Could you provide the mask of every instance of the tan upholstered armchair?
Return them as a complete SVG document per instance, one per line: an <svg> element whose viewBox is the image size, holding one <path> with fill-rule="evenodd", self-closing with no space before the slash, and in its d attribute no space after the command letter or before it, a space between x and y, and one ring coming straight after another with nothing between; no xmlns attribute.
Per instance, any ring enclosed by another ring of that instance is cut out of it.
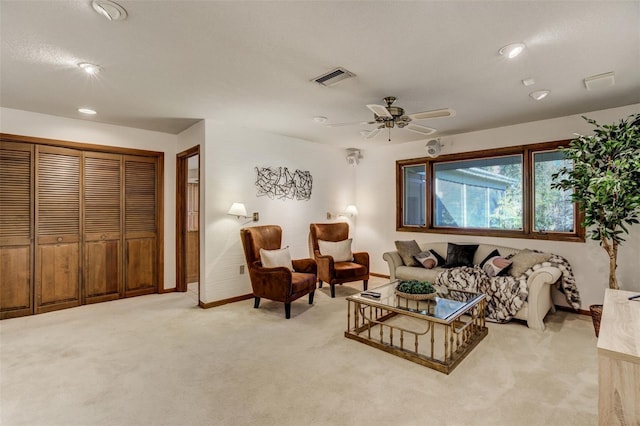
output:
<svg viewBox="0 0 640 426"><path fill-rule="evenodd" d="M319 245L324 243L318 242L342 242L349 239L349 227L348 223L342 222L337 223L321 224L310 224L310 243L313 254L317 263L318 272L319 286L321 288L324 280L330 285L331 291L331 297L335 298L335 285L356 281L363 280L363 289L367 290L369 275L369 254L365 252L352 253L353 257L351 260L336 261L333 256L321 253Z"/></svg>
<svg viewBox="0 0 640 426"><path fill-rule="evenodd" d="M262 266L260 249L269 250L276 250L281 248L282 230L279 225L266 225L240 229L240 232L254 296L254 308L258 308L261 297L285 303L285 316L289 320L291 309L291 302L309 293L309 304L313 304L314 294L316 287L317 266L314 259L299 259L291 261L292 270L285 266L269 267Z"/></svg>

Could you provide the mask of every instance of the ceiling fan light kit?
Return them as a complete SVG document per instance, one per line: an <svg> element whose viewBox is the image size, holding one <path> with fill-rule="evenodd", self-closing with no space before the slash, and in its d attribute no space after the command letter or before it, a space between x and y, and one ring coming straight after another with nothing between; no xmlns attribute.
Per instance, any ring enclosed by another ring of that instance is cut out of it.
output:
<svg viewBox="0 0 640 426"><path fill-rule="evenodd" d="M386 105L368 104L366 107L374 113L374 121L368 122L334 124L333 127L354 124L376 124L377 128L370 131L361 131L360 134L367 139L371 139L378 135L384 129L388 129L389 133L389 141L391 141L391 129L396 127L416 132L423 135L429 135L435 133L436 129L412 123L412 120L419 120L446 117L452 117L456 114L454 110L449 108L406 114L404 109L393 105L396 100L394 96L388 96L383 99Z"/></svg>

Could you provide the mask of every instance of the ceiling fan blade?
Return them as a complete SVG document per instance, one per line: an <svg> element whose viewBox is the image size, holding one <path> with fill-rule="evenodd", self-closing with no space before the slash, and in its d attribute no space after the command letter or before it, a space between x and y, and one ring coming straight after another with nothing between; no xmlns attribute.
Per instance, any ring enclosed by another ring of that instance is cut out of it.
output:
<svg viewBox="0 0 640 426"><path fill-rule="evenodd" d="M426 119L446 117L452 117L456 115L456 113L453 109L447 108L442 109L434 110L409 114L407 115L412 119L417 120Z"/></svg>
<svg viewBox="0 0 640 426"><path fill-rule="evenodd" d="M385 106L373 104L369 104L367 105L366 105L373 113L379 117L392 118L394 117L389 113L389 112Z"/></svg>
<svg viewBox="0 0 640 426"><path fill-rule="evenodd" d="M377 136L383 129L379 128L373 130L364 138L368 139L371 139Z"/></svg>
<svg viewBox="0 0 640 426"><path fill-rule="evenodd" d="M438 130L432 128L411 123L406 126L403 128L425 135L429 135L434 133Z"/></svg>
<svg viewBox="0 0 640 426"><path fill-rule="evenodd" d="M374 121L361 121L359 122L355 122L337 123L327 124L328 127L338 127L354 125L361 125L376 124L376 122Z"/></svg>

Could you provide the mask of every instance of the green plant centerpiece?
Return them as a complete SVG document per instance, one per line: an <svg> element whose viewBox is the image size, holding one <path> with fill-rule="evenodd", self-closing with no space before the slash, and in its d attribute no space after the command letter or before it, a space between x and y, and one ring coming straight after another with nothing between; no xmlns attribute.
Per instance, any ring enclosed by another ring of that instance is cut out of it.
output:
<svg viewBox="0 0 640 426"><path fill-rule="evenodd" d="M640 114L635 114L610 125L600 125L594 120L582 117L589 123L595 126L594 134L589 136L579 135L566 146L561 148L567 160L572 160L573 165L561 168L558 172L552 175L554 189L573 190L572 200L577 203L584 216L583 224L588 230L588 237L600 243L609 256L609 288L619 289L616 273L618 247L624 240L623 235L629 232L629 226L639 223L640 207Z"/></svg>
<svg viewBox="0 0 640 426"><path fill-rule="evenodd" d="M432 284L426 281L410 280L400 281L396 288L397 291L403 293L416 295L419 294L428 294L435 293L436 291Z"/></svg>

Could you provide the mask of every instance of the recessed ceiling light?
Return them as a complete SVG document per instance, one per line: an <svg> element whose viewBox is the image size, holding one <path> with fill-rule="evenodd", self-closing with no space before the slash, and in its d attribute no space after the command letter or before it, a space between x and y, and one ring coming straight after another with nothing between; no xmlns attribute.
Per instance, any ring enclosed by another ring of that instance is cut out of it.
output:
<svg viewBox="0 0 640 426"><path fill-rule="evenodd" d="M317 116L313 118L314 122L322 124L327 122L327 117L321 116Z"/></svg>
<svg viewBox="0 0 640 426"><path fill-rule="evenodd" d="M89 115L94 115L98 113L94 110L87 108L78 108L78 112Z"/></svg>
<svg viewBox="0 0 640 426"><path fill-rule="evenodd" d="M513 43L503 47L499 50L499 54L505 56L506 56L510 59L512 59L519 55L523 51L525 47L525 43Z"/></svg>
<svg viewBox="0 0 640 426"><path fill-rule="evenodd" d="M535 80L532 78L526 78L528 79L523 79L522 82L524 86L530 86L534 84L535 84Z"/></svg>
<svg viewBox="0 0 640 426"><path fill-rule="evenodd" d="M82 62L77 64L78 66L88 74L93 75L97 74L100 72L101 68L97 65L86 62Z"/></svg>
<svg viewBox="0 0 640 426"><path fill-rule="evenodd" d="M107 0L93 0L91 4L94 10L102 16L111 21L123 20L127 18L127 13L125 9L121 6L113 1Z"/></svg>
<svg viewBox="0 0 640 426"><path fill-rule="evenodd" d="M530 93L529 96L534 99L538 101L539 101L545 98L549 95L550 91L548 90L538 90L540 91L535 91Z"/></svg>

